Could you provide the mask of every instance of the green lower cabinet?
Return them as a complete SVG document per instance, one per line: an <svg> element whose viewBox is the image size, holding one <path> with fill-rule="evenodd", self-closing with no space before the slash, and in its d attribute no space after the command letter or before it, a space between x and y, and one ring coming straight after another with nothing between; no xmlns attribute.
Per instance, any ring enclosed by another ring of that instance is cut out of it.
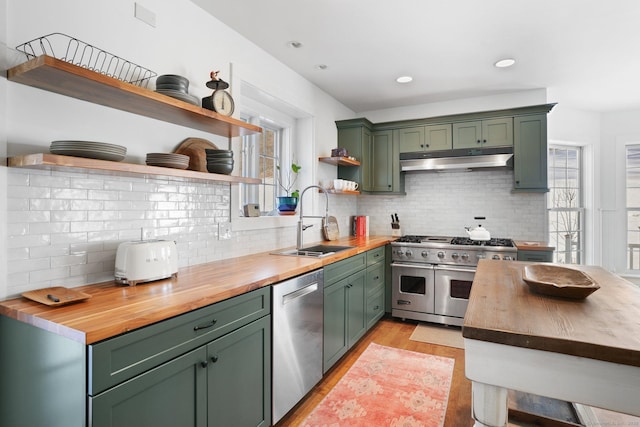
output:
<svg viewBox="0 0 640 427"><path fill-rule="evenodd" d="M517 261L540 262L553 262L553 250L548 251L532 250L518 250L517 255Z"/></svg>
<svg viewBox="0 0 640 427"><path fill-rule="evenodd" d="M386 253L386 247L383 246L334 263L324 267L325 286L324 291L324 332L323 355L323 373L327 372L385 313Z"/></svg>
<svg viewBox="0 0 640 427"><path fill-rule="evenodd" d="M144 373L89 399L90 427L185 427L244 426L249 427L270 425L271 416L270 371L270 316L266 316L209 343Z"/></svg>
<svg viewBox="0 0 640 427"><path fill-rule="evenodd" d="M91 427L115 427L202 426L207 426L207 370L206 366L207 356L205 347L201 347L95 396L89 398L89 418Z"/></svg>
<svg viewBox="0 0 640 427"><path fill-rule="evenodd" d="M375 325L375 323L383 317L385 312L385 300L384 289L380 289L378 292L371 296L367 300L367 329L369 329Z"/></svg>
<svg viewBox="0 0 640 427"><path fill-rule="evenodd" d="M366 331L365 302L365 273L363 269L324 288L324 317L323 372L327 372L351 347L354 343L362 337Z"/></svg>
<svg viewBox="0 0 640 427"><path fill-rule="evenodd" d="M250 427L258 426L265 427L271 424L271 316L267 316L218 339L207 345L208 364L207 369L207 393L208 427L246 426Z"/></svg>

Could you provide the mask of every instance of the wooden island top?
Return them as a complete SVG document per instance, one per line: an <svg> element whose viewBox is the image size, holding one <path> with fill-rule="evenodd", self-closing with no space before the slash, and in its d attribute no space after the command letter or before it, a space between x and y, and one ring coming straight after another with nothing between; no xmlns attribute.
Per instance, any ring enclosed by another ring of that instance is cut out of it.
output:
<svg viewBox="0 0 640 427"><path fill-rule="evenodd" d="M0 301L0 314L67 337L84 344L90 344L194 310L317 269L332 263L387 244L394 238L386 236L370 236L366 237L347 237L323 243L355 247L323 258L318 258L272 255L266 252L212 262L179 269L178 277L130 286L118 285L112 281L78 287L73 289L92 295L90 299L65 306L51 307L30 300L23 297Z"/></svg>
<svg viewBox="0 0 640 427"><path fill-rule="evenodd" d="M481 260L476 273L463 326L463 337L471 339L563 354L640 367L640 288L600 267L594 266L563 266L579 270L590 276L601 288L582 300L561 299L532 293L522 278L523 267L534 263Z"/></svg>

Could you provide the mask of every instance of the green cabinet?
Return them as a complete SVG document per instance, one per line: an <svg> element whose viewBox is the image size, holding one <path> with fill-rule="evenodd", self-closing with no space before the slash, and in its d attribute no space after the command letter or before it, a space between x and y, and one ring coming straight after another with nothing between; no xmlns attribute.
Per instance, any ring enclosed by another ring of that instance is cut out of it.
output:
<svg viewBox="0 0 640 427"><path fill-rule="evenodd" d="M198 426L269 426L271 419L271 336L269 288L263 288L91 346L89 354L89 422L93 427ZM152 364L163 363L140 373L138 367L146 365L149 360ZM126 380L118 377L119 372L125 372ZM181 355L173 358L176 351Z"/></svg>
<svg viewBox="0 0 640 427"><path fill-rule="evenodd" d="M400 193L404 191L404 177L400 172L398 143L392 130L373 131L371 123L365 119L355 119L336 122L338 130L338 146L347 149L349 155L360 161L360 166L346 166L338 165L338 178L359 182L359 191L367 193Z"/></svg>
<svg viewBox="0 0 640 427"><path fill-rule="evenodd" d="M207 394L206 373L207 357L205 348L201 347L146 372L130 380L118 385L95 397L89 397L89 419L91 427L116 427L167 426L207 426Z"/></svg>
<svg viewBox="0 0 640 427"><path fill-rule="evenodd" d="M365 279L366 295L366 325L368 331L385 313L385 296L386 268L385 247L380 247L367 252L367 263Z"/></svg>
<svg viewBox="0 0 640 427"><path fill-rule="evenodd" d="M385 313L386 250L383 246L329 265L324 267L324 341L323 372L327 372Z"/></svg>
<svg viewBox="0 0 640 427"><path fill-rule="evenodd" d="M360 191L370 191L372 185L371 180L371 152L372 136L371 123L365 119L358 119L336 122L338 126L338 147L345 148L349 155L360 161L360 166L338 166L338 178L358 182Z"/></svg>
<svg viewBox="0 0 640 427"><path fill-rule="evenodd" d="M365 188L364 191L383 192L388 192L393 191L394 173L394 163L393 136L392 131L381 131L374 132L372 137L369 163L371 176L369 180L371 184L370 188Z"/></svg>
<svg viewBox="0 0 640 427"><path fill-rule="evenodd" d="M517 255L517 261L542 262L553 262L553 250L518 250Z"/></svg>
<svg viewBox="0 0 640 427"><path fill-rule="evenodd" d="M365 278L366 254L359 254L324 267L324 328L323 359L323 372L327 372L329 368L337 362L366 331L365 304Z"/></svg>
<svg viewBox="0 0 640 427"><path fill-rule="evenodd" d="M493 147L512 146L514 141L513 126L513 117L506 117L504 118L499 118L475 121L461 122L453 123L453 149L466 148L484 148Z"/></svg>
<svg viewBox="0 0 640 427"><path fill-rule="evenodd" d="M150 370L89 399L90 422L93 427L196 426L268 426L270 422L270 316L265 316L211 342Z"/></svg>
<svg viewBox="0 0 640 427"><path fill-rule="evenodd" d="M452 124L442 124L440 125L434 125L403 128L399 130L399 153L425 151L451 150L452 146Z"/></svg>
<svg viewBox="0 0 640 427"><path fill-rule="evenodd" d="M514 117L514 191L548 192L547 171L547 118L546 114L536 114L533 115Z"/></svg>
<svg viewBox="0 0 640 427"><path fill-rule="evenodd" d="M86 345L57 334L0 315L0 332L3 347L0 353L0 395L0 425L19 425L61 427L108 427L241 426L269 426L271 419L271 308L270 287L265 287L90 345Z"/></svg>

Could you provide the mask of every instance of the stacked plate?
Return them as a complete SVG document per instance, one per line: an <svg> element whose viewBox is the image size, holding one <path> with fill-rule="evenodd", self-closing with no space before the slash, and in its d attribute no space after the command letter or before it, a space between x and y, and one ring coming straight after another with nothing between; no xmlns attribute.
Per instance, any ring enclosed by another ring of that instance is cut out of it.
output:
<svg viewBox="0 0 640 427"><path fill-rule="evenodd" d="M189 81L184 77L177 75L162 75L156 78L156 92L199 106L200 103L198 98L188 93Z"/></svg>
<svg viewBox="0 0 640 427"><path fill-rule="evenodd" d="M50 146L50 153L55 154L113 161L121 161L125 158L127 149L123 146L113 144L88 141L68 141L63 140L59 141L53 141Z"/></svg>
<svg viewBox="0 0 640 427"><path fill-rule="evenodd" d="M233 159L233 150L211 149L205 149L207 162L207 169L210 173L227 174L227 175L231 173L233 169L234 160Z"/></svg>
<svg viewBox="0 0 640 427"><path fill-rule="evenodd" d="M189 165L190 158L186 155L170 153L147 153L146 158L146 164L150 166L156 166L172 168L179 169L187 169Z"/></svg>

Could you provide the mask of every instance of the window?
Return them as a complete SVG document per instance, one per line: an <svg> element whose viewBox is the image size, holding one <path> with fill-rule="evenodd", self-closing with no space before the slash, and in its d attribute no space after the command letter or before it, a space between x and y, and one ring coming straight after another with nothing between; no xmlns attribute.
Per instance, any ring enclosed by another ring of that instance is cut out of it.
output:
<svg viewBox="0 0 640 427"><path fill-rule="evenodd" d="M259 178L262 182L258 184L242 184L242 194L241 201L243 205L250 203L258 203L262 215L267 215L276 209L275 199L277 195L277 166L279 162L282 145L283 129L260 121L259 125L265 130L262 134L244 137L242 144L242 175L248 177Z"/></svg>
<svg viewBox="0 0 640 427"><path fill-rule="evenodd" d="M640 270L640 145L630 145L626 147L626 212L627 222L626 226L627 254L627 269L636 271Z"/></svg>
<svg viewBox="0 0 640 427"><path fill-rule="evenodd" d="M554 263L579 264L584 263L584 212L582 166L582 147L552 145L549 149L549 161L548 180L550 190L547 197L549 234L549 241L551 246L555 246Z"/></svg>

